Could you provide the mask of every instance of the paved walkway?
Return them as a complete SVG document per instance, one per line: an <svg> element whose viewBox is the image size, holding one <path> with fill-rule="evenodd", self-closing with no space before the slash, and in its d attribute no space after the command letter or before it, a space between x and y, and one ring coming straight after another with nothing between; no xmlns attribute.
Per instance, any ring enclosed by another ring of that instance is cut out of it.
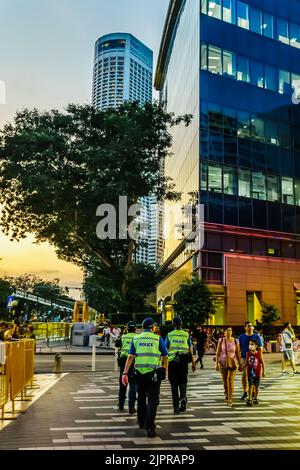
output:
<svg viewBox="0 0 300 470"><path fill-rule="evenodd" d="M56 383L31 405L27 411L0 431L0 449L94 450L98 449L129 450L149 449L162 450L190 450L279 449L300 449L300 376L281 376L280 355L271 354L265 356L267 364L267 376L262 382L259 405L249 408L241 399L241 380L239 374L236 380L235 402L232 410L226 406L219 373L213 370L212 357L205 357L206 368L190 374L187 412L177 415L173 414L169 384L165 382L162 386L159 411L157 417L157 437L151 439L145 436L145 432L138 428L135 417L119 411L117 407L118 378L115 372L79 373L66 374L60 380L55 376Z"/></svg>

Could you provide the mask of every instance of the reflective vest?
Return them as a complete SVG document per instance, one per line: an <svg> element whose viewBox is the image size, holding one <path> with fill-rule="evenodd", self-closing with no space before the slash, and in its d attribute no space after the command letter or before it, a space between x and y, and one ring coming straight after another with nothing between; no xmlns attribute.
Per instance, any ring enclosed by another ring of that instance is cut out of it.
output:
<svg viewBox="0 0 300 470"><path fill-rule="evenodd" d="M121 337L121 341L122 345L121 348L120 357L127 356L129 355L129 352L133 338L136 336L136 333L127 333Z"/></svg>
<svg viewBox="0 0 300 470"><path fill-rule="evenodd" d="M174 330L168 334L169 344L168 353L169 357L169 361L173 361L175 358L177 352L180 354L186 354L188 353L190 348L188 342L189 337L189 333L181 329L176 329Z"/></svg>
<svg viewBox="0 0 300 470"><path fill-rule="evenodd" d="M160 337L152 332L145 331L133 339L135 350L135 369L139 371L142 374L152 371L160 365L161 361L161 353L159 349L159 345Z"/></svg>

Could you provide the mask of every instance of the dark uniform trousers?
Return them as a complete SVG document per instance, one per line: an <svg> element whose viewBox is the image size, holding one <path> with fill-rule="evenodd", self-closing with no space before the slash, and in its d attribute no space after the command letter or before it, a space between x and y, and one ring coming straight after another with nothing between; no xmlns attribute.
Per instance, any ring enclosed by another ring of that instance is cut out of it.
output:
<svg viewBox="0 0 300 470"><path fill-rule="evenodd" d="M138 422L140 426L148 430L155 430L156 426L155 421L157 410L159 403L159 397L161 381L155 382L151 380L151 374L138 374L137 381L138 400L137 411Z"/></svg>
<svg viewBox="0 0 300 470"><path fill-rule="evenodd" d="M173 408L179 408L179 402L184 399L187 401L186 393L187 391L188 363L178 363L174 360L169 362L168 369L168 376L171 386L173 402Z"/></svg>
<svg viewBox="0 0 300 470"><path fill-rule="evenodd" d="M127 357L128 356L124 356L120 358L119 363L120 368L119 387L119 408L123 408L125 403L126 397L127 386L122 385L122 375L124 370ZM131 367L128 372L128 384L129 388L128 397L128 404L129 410L134 410L134 407L136 399L136 383L132 376L133 371L133 367Z"/></svg>

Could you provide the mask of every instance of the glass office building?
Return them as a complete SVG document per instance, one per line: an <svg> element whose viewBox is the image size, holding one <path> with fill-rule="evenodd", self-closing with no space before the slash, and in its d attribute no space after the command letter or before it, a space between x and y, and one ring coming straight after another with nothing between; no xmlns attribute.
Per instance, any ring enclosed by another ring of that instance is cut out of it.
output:
<svg viewBox="0 0 300 470"><path fill-rule="evenodd" d="M217 312L214 319L215 324L239 324L247 320L255 321L260 315L261 302L274 303L281 311L281 322L285 319L300 325L300 103L300 0L194 0L171 0L163 35L156 73L155 84L168 109L178 114L191 113L194 117L192 125L188 128L181 127L174 130L173 156L166 164L166 174L174 179L177 191L181 191L184 204L192 193L205 208L205 234L203 247L199 250L189 243L171 239L166 243L165 260L160 271L169 273L158 286L158 299L165 297L171 304L177 288L185 277L195 271L210 284L216 295Z"/></svg>

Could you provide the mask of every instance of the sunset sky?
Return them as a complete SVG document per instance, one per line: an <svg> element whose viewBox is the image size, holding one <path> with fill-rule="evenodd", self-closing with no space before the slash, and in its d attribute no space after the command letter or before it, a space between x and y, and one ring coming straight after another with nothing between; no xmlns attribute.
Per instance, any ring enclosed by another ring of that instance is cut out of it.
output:
<svg viewBox="0 0 300 470"><path fill-rule="evenodd" d="M94 44L97 38L104 34L120 31L132 33L154 51L154 65L155 65L165 18L169 0L83 0L0 0L0 80L4 81L6 86L6 105L0 105L0 129L8 121L12 119L16 111L25 107L44 109L63 109L69 102L82 103L89 103L91 99L92 76ZM37 246L32 244L33 237L19 243L10 241L0 233L0 274L14 275L31 272L48 279L59 277L63 285L81 286L82 274L77 267L57 259L53 248L46 244Z"/></svg>

